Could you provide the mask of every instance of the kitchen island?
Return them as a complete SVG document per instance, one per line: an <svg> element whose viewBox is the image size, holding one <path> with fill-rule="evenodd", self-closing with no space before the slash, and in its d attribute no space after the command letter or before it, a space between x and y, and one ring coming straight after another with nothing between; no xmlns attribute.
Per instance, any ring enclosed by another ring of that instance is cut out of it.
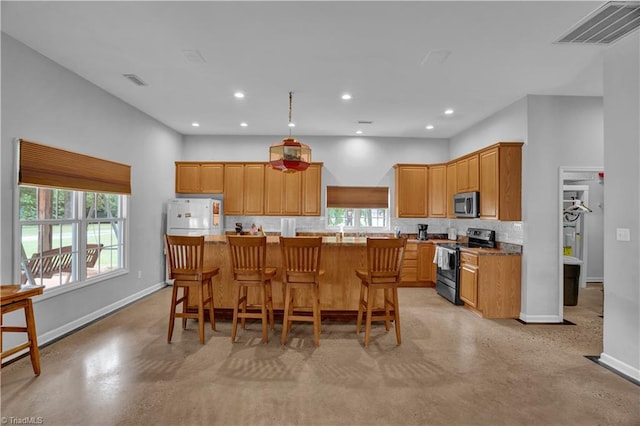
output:
<svg viewBox="0 0 640 426"><path fill-rule="evenodd" d="M366 237L344 237L340 241L334 236L324 236L321 255L321 268L325 272L320 281L320 306L322 311L349 312L357 312L360 284L355 274L355 268L367 268L366 247ZM233 309L235 290L229 250L225 236L205 236L205 265L220 267L220 272L214 279L214 301L216 309ZM278 269L277 273L272 283L274 309L283 310L282 262L280 245L278 236L267 236L267 266L272 266ZM257 294L254 300L250 300L251 304L257 302ZM308 297L305 293L295 297ZM303 300L297 302L310 305Z"/></svg>

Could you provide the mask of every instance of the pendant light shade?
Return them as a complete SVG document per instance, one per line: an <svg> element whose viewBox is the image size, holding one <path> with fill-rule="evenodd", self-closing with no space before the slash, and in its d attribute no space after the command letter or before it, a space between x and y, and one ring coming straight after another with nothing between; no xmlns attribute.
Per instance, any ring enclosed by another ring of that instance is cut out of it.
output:
<svg viewBox="0 0 640 426"><path fill-rule="evenodd" d="M284 139L279 143L275 144L270 147L270 158L269 163L272 168L285 172L290 172L303 171L307 169L311 162L311 150L309 146L300 142L293 138L289 137Z"/></svg>
<svg viewBox="0 0 640 426"><path fill-rule="evenodd" d="M289 137L285 138L279 143L271 145L269 152L269 163L272 168L286 173L290 173L307 170L311 162L311 150L309 146L298 141L289 134ZM292 92L289 92L289 128L293 127L291 119L292 107Z"/></svg>

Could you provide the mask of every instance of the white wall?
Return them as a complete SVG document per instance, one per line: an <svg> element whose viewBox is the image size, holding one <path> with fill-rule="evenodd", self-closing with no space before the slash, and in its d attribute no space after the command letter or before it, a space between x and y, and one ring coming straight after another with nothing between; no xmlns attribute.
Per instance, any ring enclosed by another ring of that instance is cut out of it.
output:
<svg viewBox="0 0 640 426"><path fill-rule="evenodd" d="M528 96L528 126L527 147L523 170L523 218L525 222L526 266L523 270L523 320L530 322L560 322L563 315L559 289L559 259L558 232L561 221L559 199L559 171L560 166L577 167L603 167L604 155L602 97L542 96Z"/></svg>
<svg viewBox="0 0 640 426"><path fill-rule="evenodd" d="M597 166L603 163L602 99L596 97L532 96L527 96L451 139L451 156L459 156L499 141L525 141L523 148L523 211L524 237L522 288L522 309L521 318L529 322L560 322L562 313L558 309L558 224L560 219L558 201L558 170L560 166Z"/></svg>
<svg viewBox="0 0 640 426"><path fill-rule="evenodd" d="M640 381L640 186L640 32L636 31L607 49L605 53L604 78L605 168L605 209L604 266L605 270L604 319L604 343L601 361ZM630 229L631 241L617 241L616 228Z"/></svg>
<svg viewBox="0 0 640 426"><path fill-rule="evenodd" d="M155 289L164 280L164 261L162 253L163 203L174 194L174 160L181 157L182 136L3 33L2 38L2 89L1 176L2 222L0 227L1 249L1 278L3 283L13 282L19 275L13 248L17 242L14 230L15 152L14 138L23 138L81 153L131 165L132 194L130 198L129 227L130 250L129 263L131 273L57 296L36 298L35 312L40 344ZM137 271L141 271L142 279L137 279Z"/></svg>

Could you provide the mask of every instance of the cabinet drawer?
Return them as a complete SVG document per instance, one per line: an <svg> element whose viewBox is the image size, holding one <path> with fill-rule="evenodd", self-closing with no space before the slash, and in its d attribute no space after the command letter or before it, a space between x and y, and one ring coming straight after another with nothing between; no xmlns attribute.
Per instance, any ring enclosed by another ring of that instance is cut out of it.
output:
<svg viewBox="0 0 640 426"><path fill-rule="evenodd" d="M461 264L467 264L478 265L478 256L471 254L462 252L461 255Z"/></svg>

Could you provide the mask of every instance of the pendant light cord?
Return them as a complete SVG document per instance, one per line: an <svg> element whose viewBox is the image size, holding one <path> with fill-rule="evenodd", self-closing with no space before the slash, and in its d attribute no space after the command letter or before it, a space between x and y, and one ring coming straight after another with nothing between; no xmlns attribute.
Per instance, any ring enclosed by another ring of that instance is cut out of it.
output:
<svg viewBox="0 0 640 426"><path fill-rule="evenodd" d="M292 114L292 93L290 90L289 95L289 120L288 124L289 132L289 137L291 137L291 132Z"/></svg>

